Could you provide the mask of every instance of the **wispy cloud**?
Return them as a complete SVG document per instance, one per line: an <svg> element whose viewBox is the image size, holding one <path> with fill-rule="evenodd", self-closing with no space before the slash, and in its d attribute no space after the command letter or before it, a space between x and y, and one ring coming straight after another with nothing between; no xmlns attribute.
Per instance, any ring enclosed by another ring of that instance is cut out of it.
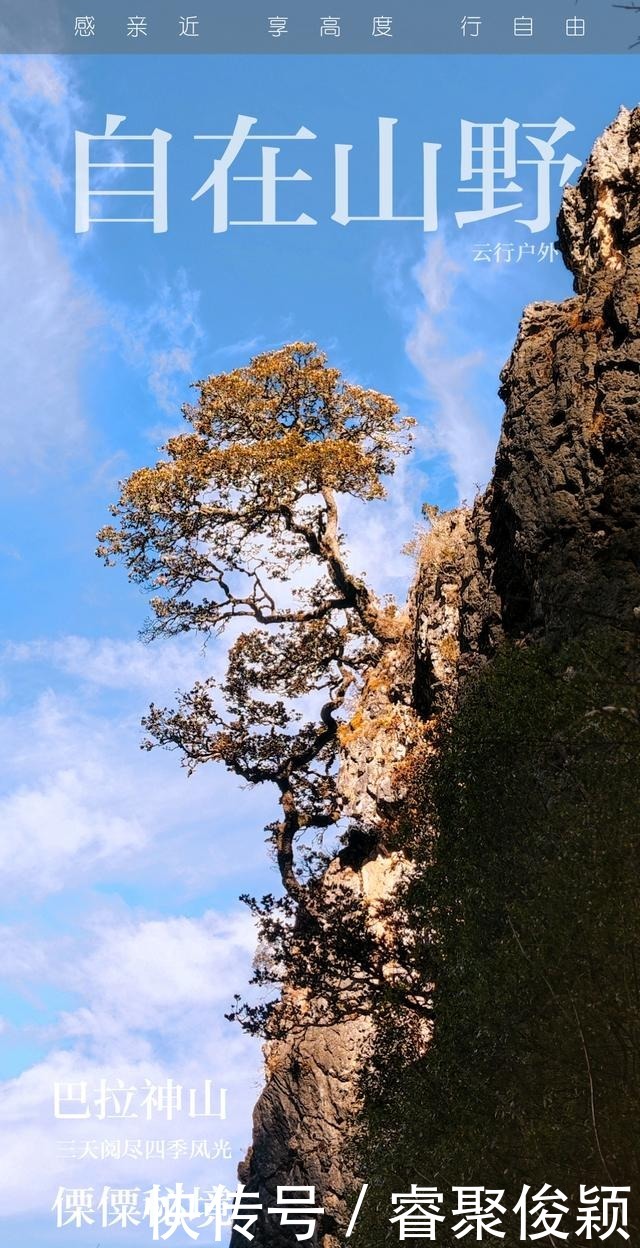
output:
<svg viewBox="0 0 640 1248"><path fill-rule="evenodd" d="M177 690L191 688L196 681L208 675L221 675L224 665L224 656L220 646L212 645L205 647L193 639L163 639L147 645L141 641L106 638L96 639L70 635L55 639L44 639L28 642L9 642L0 648L0 660L8 667L13 664L36 664L50 665L81 682L105 689L142 691L156 699L173 696Z"/></svg>
<svg viewBox="0 0 640 1248"><path fill-rule="evenodd" d="M143 376L159 412L177 411L194 373L196 352L204 334L198 318L199 293L191 287L184 271L160 281L150 277L146 293L135 307L98 292L88 276L89 263L80 271L70 256L68 232L69 191L65 169L69 166L73 135L80 116L80 102L73 77L63 63L48 57L8 57L0 67L0 283L3 294L0 311L3 399L3 411L0 432L0 462L14 470L28 466L30 471L56 466L83 446L89 429L89 384L111 353Z"/></svg>
<svg viewBox="0 0 640 1248"><path fill-rule="evenodd" d="M0 462L13 469L28 463L31 472L55 461L58 467L67 454L81 446L86 430L84 380L102 311L92 294L77 280L52 231L40 218L0 213L0 288L6 294L0 302L0 327L3 412L0 427Z"/></svg>
<svg viewBox="0 0 640 1248"><path fill-rule="evenodd" d="M253 337L240 340L214 348L212 355L216 359L223 359L227 357L239 359L241 365L245 364L248 358L260 349L266 349L266 345L262 336L258 335Z"/></svg>
<svg viewBox="0 0 640 1248"><path fill-rule="evenodd" d="M198 316L200 293L190 287L187 275L184 270L179 270L174 280L151 284L149 302L139 310L128 308L113 308L111 323L124 358L145 376L151 393L159 408L165 413L175 414L184 398L184 389L194 376L196 350L205 336Z"/></svg>
<svg viewBox="0 0 640 1248"><path fill-rule="evenodd" d="M434 449L445 453L451 465L459 497L472 499L477 489L488 479L495 450L495 432L487 428L478 393L486 357L482 347L465 348L462 330L467 292L465 288L465 273L441 236L429 243L424 257L412 272L422 298L414 310L413 324L406 342L407 355L421 377L430 406L429 421L434 437Z"/></svg>
<svg viewBox="0 0 640 1248"><path fill-rule="evenodd" d="M75 118L79 108L79 99L71 72L61 61L45 56L5 56L0 64L0 94L3 100L3 108L0 114L0 137L3 159L0 169L0 183L5 201L12 201L28 214L33 210L33 194L44 185L58 194L64 188L61 167L70 142Z"/></svg>
<svg viewBox="0 0 640 1248"><path fill-rule="evenodd" d="M430 241L418 265L411 249L384 248L379 255L375 276L377 286L405 333L405 352L417 374L418 384L412 379L408 387L412 415L417 418L413 454L399 461L394 476L385 483L388 497L383 502L363 505L351 499L342 499L342 515L351 563L377 590L402 599L415 570L413 559L403 551L422 524L422 503L432 500L443 475L442 460L453 477L458 499L471 499L489 477L494 456L500 408L497 395L500 350L481 333L471 346L473 331L469 316L471 286L479 280L461 246L449 245L442 233Z"/></svg>
<svg viewBox="0 0 640 1248"><path fill-rule="evenodd" d="M413 558L404 553L404 548L414 536L421 518L421 505L428 495L428 478L418 452L410 457L399 459L394 476L386 481L387 497L384 501L361 503L347 496L341 499L341 513L350 565L359 575L363 575L378 594L390 594L402 603L415 570Z"/></svg>
<svg viewBox="0 0 640 1248"><path fill-rule="evenodd" d="M0 310L3 406L0 434L0 461L9 469L28 463L32 472L53 458L58 466L66 454L80 445L85 429L83 380L102 312L94 293L75 273L55 229L46 218L42 203L56 204L63 188L62 162L70 138L77 102L71 77L49 58L4 58L0 70L0 91L3 100L0 121L0 287L3 293Z"/></svg>

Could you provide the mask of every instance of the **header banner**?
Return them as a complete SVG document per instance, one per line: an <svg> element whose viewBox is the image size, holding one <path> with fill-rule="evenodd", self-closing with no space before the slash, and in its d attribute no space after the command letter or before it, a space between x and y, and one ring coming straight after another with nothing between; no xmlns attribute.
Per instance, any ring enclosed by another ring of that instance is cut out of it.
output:
<svg viewBox="0 0 640 1248"><path fill-rule="evenodd" d="M241 0L188 0L155 0L39 0L0 0L0 53L111 54L179 53L198 54L250 53L335 55L348 54L432 53L477 55L492 54L581 54L626 53L640 50L640 3L613 3L609 0L460 0L444 5L438 0Z"/></svg>

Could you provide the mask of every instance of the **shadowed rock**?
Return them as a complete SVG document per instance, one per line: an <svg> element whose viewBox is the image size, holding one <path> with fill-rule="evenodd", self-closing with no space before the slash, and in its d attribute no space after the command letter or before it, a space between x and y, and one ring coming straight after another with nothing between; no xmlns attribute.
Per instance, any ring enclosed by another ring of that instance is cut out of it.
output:
<svg viewBox="0 0 640 1248"><path fill-rule="evenodd" d="M624 110L598 141L576 186L565 189L558 225L560 251L574 276L575 297L560 304L538 302L525 309L512 355L501 376L505 412L491 483L472 508L435 516L423 544L409 604L407 636L384 661L387 667L365 689L356 727L347 725L343 738L342 786L355 813L367 818L379 843L389 810L405 797L397 766L470 670L487 661L505 636L528 644L542 637L560 641L605 623L627 622L640 607L640 109ZM326 1026L318 1002L301 1001L300 1028L288 1039L267 1045L266 1085L255 1109L253 1147L241 1169L241 1179L272 1205L278 1184L313 1184L326 1211L313 1242L330 1248L348 1219L346 1199L358 1176L351 1174L343 1152L358 1108L357 1082L375 1019L366 1017ZM365 898L381 898L392 889L399 862L365 839L361 848L331 865L326 889L345 881ZM275 1218L262 1221L256 1243L278 1246L295 1242L293 1232L282 1232ZM247 1241L235 1234L234 1248Z"/></svg>

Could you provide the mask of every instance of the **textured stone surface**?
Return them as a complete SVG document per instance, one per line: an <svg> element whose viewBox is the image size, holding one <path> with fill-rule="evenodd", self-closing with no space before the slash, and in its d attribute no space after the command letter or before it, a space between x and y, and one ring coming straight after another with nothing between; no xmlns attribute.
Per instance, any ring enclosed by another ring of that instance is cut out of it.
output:
<svg viewBox="0 0 640 1248"><path fill-rule="evenodd" d="M324 1210L311 1243L328 1248L338 1248L348 1197L358 1178L350 1169L344 1154L359 1105L356 1084L372 1032L373 1018L360 1016L327 1025L321 1002L310 1002L303 993L285 989L288 1003L293 1003L298 1023L285 1040L269 1041L265 1046L266 1085L254 1112L253 1145L238 1174L249 1190L260 1192L262 1209L274 1204L278 1184L314 1185ZM336 883L368 901L377 938L383 936L383 924L376 920L377 905L392 893L405 866L399 854L376 854L352 867L337 858L326 871L325 886L329 896ZM280 1228L277 1219L261 1219L255 1243L282 1246L296 1243L293 1229ZM240 1245L243 1237L234 1235L232 1243Z"/></svg>
<svg viewBox="0 0 640 1248"><path fill-rule="evenodd" d="M377 826L384 811L391 805L401 800L403 790L399 786L397 766L408 755L420 726L413 704L415 665L411 636L412 618L407 613L405 635L400 643L387 649L380 662L368 677L352 716L340 729L341 764L340 769L340 788L351 816L366 825Z"/></svg>
<svg viewBox="0 0 640 1248"><path fill-rule="evenodd" d="M337 1242L338 1226L343 1217L350 1176L346 1170L342 1153L357 1111L357 1101L354 1090L371 1024L363 1020L359 1023L345 1022L326 1027L311 1023L286 1042L275 1042L266 1047L266 1087L255 1109L252 1147L238 1174L250 1190L259 1190L263 1207L275 1204L277 1184L314 1185L326 1212L318 1221L318 1233L311 1242L329 1246ZM296 1243L292 1230L280 1229L278 1220L262 1220L255 1242L282 1245ZM242 1243L242 1237L234 1235L233 1243Z"/></svg>
<svg viewBox="0 0 640 1248"><path fill-rule="evenodd" d="M563 254L574 275L577 296L560 305L534 304L525 311L513 354L502 375L502 394L506 408L492 483L471 519L492 609L507 634L520 636L574 632L599 619L615 620L640 601L638 558L640 406L640 110L624 111L597 144L577 187L566 190L558 225ZM474 645L474 602L467 602L462 647Z"/></svg>
<svg viewBox="0 0 640 1248"><path fill-rule="evenodd" d="M563 257L574 274L576 295L562 304L536 303L525 309L513 353L501 376L505 413L491 484L472 508L435 516L420 551L417 578L410 597L406 641L387 653L344 731L342 785L353 812L374 825L404 795L396 766L474 665L487 661L502 638L562 637L589 627L590 623L627 618L640 603L640 110L623 111L596 145L576 187L566 189L558 227ZM352 1180L341 1154L357 1105L354 1088L373 1020L322 1027L312 1004L305 1004L299 1033L267 1050L267 1085L256 1107L253 1148L242 1173L245 1182L271 1197L277 1183L314 1183L328 1210L316 1240L328 1248L345 1216L344 1197ZM330 879L351 880L364 896L380 897L392 886L399 861L370 855L362 864L332 864ZM264 1230L263 1243L293 1242Z"/></svg>

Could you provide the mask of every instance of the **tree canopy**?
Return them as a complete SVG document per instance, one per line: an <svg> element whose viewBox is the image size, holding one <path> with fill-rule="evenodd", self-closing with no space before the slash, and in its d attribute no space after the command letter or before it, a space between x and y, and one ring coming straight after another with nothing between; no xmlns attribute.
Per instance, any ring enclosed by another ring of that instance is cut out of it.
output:
<svg viewBox="0 0 640 1248"><path fill-rule="evenodd" d="M324 829L339 820L342 808L335 775L338 717L349 691L401 632L403 619L392 602L380 600L349 566L339 520L340 497L346 495L365 501L385 496L383 478L393 472L397 456L409 450L411 421L390 397L345 381L316 345L297 342L253 358L248 366L197 382L198 402L182 409L189 430L167 440L164 459L136 471L122 483L120 499L112 508L113 521L99 533L99 554L109 563L122 560L131 579L149 589L152 614L146 635L218 634L233 625L226 677L220 682L208 678L181 694L174 709L152 706L145 720L147 743L179 749L188 768L217 759L246 782L276 784L282 815L270 827L283 884L292 898L300 900L306 887L294 859L297 839L306 828ZM294 704L298 698L314 709L306 718ZM253 621L253 629L237 632L241 620Z"/></svg>

